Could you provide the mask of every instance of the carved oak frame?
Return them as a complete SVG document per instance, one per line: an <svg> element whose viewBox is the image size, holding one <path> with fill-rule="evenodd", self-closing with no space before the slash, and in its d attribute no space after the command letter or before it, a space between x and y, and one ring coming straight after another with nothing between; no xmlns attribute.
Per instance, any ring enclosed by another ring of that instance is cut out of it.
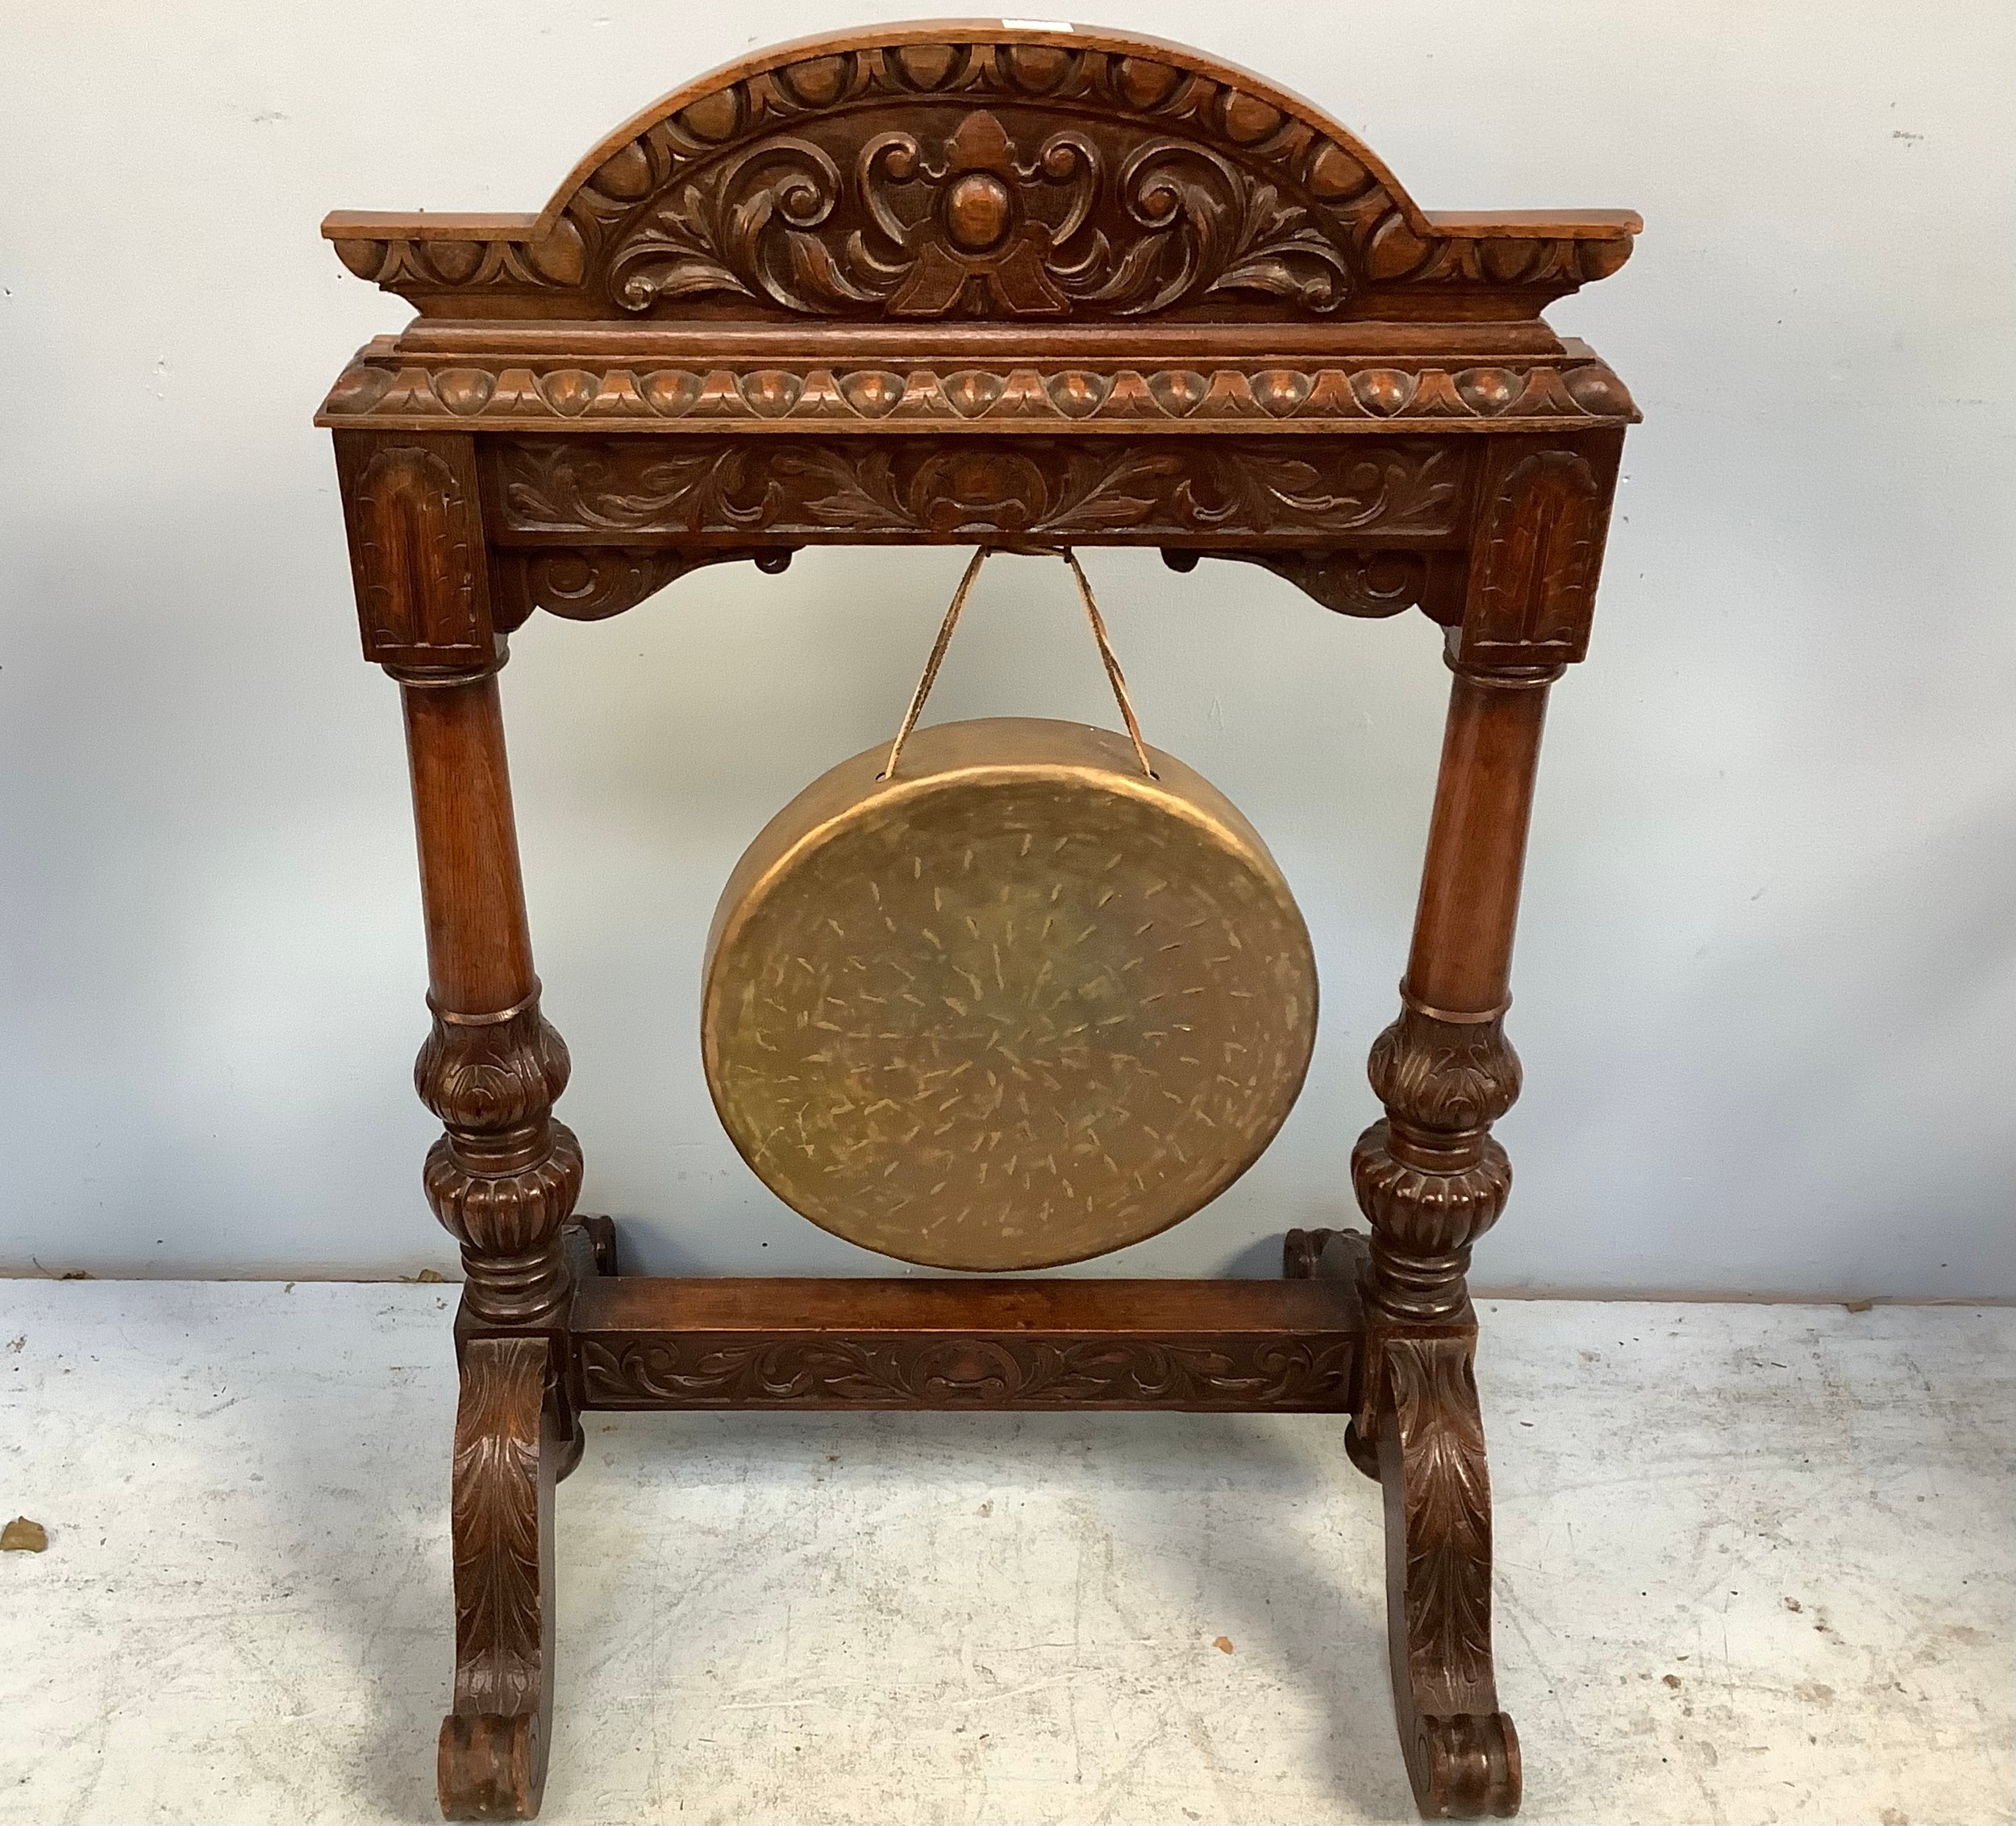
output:
<svg viewBox="0 0 2016 1826"><path fill-rule="evenodd" d="M1502 1021L1531 792L1548 685L1584 653L1630 396L1590 350L1547 329L1542 306L1623 264L1639 223L1627 212L1481 217L1422 211L1366 148L1302 101L1181 47L1096 31L943 22L809 42L754 56L659 102L595 147L537 216L335 214L323 226L346 265L419 307L408 329L361 350L328 396L366 655L402 685L420 855L434 1017L415 1082L445 1129L426 1160L425 1191L464 1258L453 1497L457 1666L439 1750L439 1797L451 1818L531 1817L539 1803L552 1696L552 1487L578 1457L583 1410L627 1408L1172 1408L1340 1412L1352 1458L1385 1487L1393 1692L1410 1778L1428 1815L1510 1814L1519 1802L1518 1741L1495 1694L1489 1637L1489 1504L1465 1276L1471 1247L1504 1208L1510 1169L1490 1129L1520 1088ZM777 570L804 544L919 541L1156 545L1179 571L1207 556L1262 564L1335 611L1377 617L1418 606L1442 626L1454 684L1402 1013L1372 1046L1369 1075L1387 1113L1359 1140L1350 1170L1371 1233L1289 1231L1281 1283L619 1279L609 1221L574 1218L582 1156L552 1110L568 1079L566 1049L540 1013L519 876L496 681L510 633L537 609L586 621L623 612L696 566L744 559Z"/></svg>

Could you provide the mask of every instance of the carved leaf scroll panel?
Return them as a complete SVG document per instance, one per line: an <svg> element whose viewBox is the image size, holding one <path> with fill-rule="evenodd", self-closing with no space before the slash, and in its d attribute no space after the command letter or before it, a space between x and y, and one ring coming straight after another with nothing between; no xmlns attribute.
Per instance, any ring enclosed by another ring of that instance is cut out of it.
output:
<svg viewBox="0 0 2016 1826"><path fill-rule="evenodd" d="M586 1337L579 1345L585 1404L591 1408L734 1407L1006 1409L1051 1407L1343 1412L1349 1405L1356 1342L1350 1337L1302 1338L1257 1335L1193 1338L1128 1337L1052 1339L1015 1333L915 1334L750 1338L747 1334L692 1335L674 1340Z"/></svg>
<svg viewBox="0 0 2016 1826"><path fill-rule="evenodd" d="M1018 539L1162 543L1187 539L1256 538L1289 544L1373 533L1402 543L1452 542L1462 521L1470 453L1430 439L1301 439L1291 446L1262 440L998 439L977 444L961 440L741 439L729 436L667 443L527 437L500 441L485 451L498 539L508 544L547 538L636 542L643 534L731 541Z"/></svg>
<svg viewBox="0 0 2016 1826"><path fill-rule="evenodd" d="M812 315L1064 317L1085 308L1122 317L1152 314L1189 300L1243 293L1274 295L1318 314L1335 310L1352 289L1349 259L1341 238L1302 202L1199 140L1127 130L1089 114L968 111L954 117L927 105L845 132L827 120L766 137L676 177L614 232L605 258L609 295L621 309L643 313L664 300L722 293Z"/></svg>
<svg viewBox="0 0 2016 1826"><path fill-rule="evenodd" d="M1106 34L1057 35L1002 27L990 33L893 31L885 43L843 39L686 91L641 116L567 181L538 223L458 235L435 226L352 217L329 227L346 265L430 308L464 316L520 297L594 316L1133 320L1158 316L1320 319L1379 310L1394 289L1431 288L1445 312L1500 314L1508 293L1531 307L1615 270L1629 255L1635 218L1542 230L1431 224L1364 148L1322 115L1194 53Z"/></svg>

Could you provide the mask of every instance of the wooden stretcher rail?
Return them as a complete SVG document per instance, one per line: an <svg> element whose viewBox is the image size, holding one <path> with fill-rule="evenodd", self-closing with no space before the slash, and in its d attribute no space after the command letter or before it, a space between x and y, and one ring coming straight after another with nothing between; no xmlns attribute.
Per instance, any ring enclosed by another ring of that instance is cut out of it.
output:
<svg viewBox="0 0 2016 1826"><path fill-rule="evenodd" d="M1354 1402L1360 1317L1356 1287L1344 1281L970 1280L629 1278L589 1279L577 1292L567 1331L583 1406L591 1409L737 1408L998 1410L1048 1408L1347 1412Z"/></svg>

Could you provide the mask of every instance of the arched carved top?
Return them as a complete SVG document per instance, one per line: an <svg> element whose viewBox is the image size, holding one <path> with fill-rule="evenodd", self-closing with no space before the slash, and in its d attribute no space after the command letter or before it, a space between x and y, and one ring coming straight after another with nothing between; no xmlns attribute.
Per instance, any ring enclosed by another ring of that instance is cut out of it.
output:
<svg viewBox="0 0 2016 1826"><path fill-rule="evenodd" d="M844 320L918 324L947 319L1060 322L1335 321L1393 316L1452 322L1531 321L1546 302L1622 265L1639 223L1627 211L1486 217L1423 212L1371 151L1322 113L1272 85L1176 44L1098 31L968 21L878 28L762 52L677 90L619 127L589 152L538 216L332 214L323 229L352 271L411 300L427 317L660 322Z"/></svg>

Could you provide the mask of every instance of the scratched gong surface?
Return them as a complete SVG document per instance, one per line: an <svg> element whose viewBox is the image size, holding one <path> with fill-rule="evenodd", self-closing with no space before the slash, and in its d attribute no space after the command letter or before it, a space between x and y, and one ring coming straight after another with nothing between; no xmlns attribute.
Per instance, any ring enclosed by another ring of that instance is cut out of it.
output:
<svg viewBox="0 0 2016 1826"><path fill-rule="evenodd" d="M1154 749L1148 780L1124 737L1078 725L1017 718L939 725L910 737L896 780L877 781L886 747L856 756L814 782L764 828L730 878L710 934L702 1000L703 1062L718 1113L743 1157L779 1197L817 1225L881 1254L941 1267L1004 1271L1081 1260L1149 1237L1197 1211L1258 1158L1293 1105L1311 1055L1318 994L1306 928L1277 867L1250 825L1207 781Z"/></svg>

